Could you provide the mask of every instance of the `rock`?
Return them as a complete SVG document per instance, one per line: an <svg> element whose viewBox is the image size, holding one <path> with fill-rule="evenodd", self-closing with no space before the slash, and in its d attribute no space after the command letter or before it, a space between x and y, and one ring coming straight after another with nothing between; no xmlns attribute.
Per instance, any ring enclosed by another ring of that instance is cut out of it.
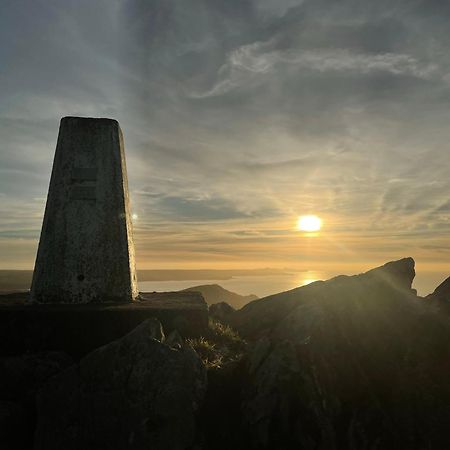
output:
<svg viewBox="0 0 450 450"><path fill-rule="evenodd" d="M48 379L71 365L73 361L66 354L59 352L47 352L36 354L26 355L19 357L0 358L0 448L9 450L30 449L32 446L36 422L35 399L36 392Z"/></svg>
<svg viewBox="0 0 450 450"><path fill-rule="evenodd" d="M209 306L209 316L225 324L229 322L230 318L235 312L237 310L225 302L221 302L219 303L213 304Z"/></svg>
<svg viewBox="0 0 450 450"><path fill-rule="evenodd" d="M242 307L248 303L259 298L257 296L252 294L248 295L241 295L223 288L222 286L215 284L208 285L202 285L191 287L181 292L190 291L200 292L203 296L206 302L210 305L218 303L225 302L237 309Z"/></svg>
<svg viewBox="0 0 450 450"><path fill-rule="evenodd" d="M22 450L29 449L32 442L29 438L33 435L33 430L32 426L33 422L32 414L20 403L9 401L0 400L0 448L3 450Z"/></svg>
<svg viewBox="0 0 450 450"><path fill-rule="evenodd" d="M433 302L441 306L446 306L450 307L450 277L449 277L437 287L433 293L425 297L429 301Z"/></svg>
<svg viewBox="0 0 450 450"><path fill-rule="evenodd" d="M76 365L52 379L38 397L38 421L35 443L36 450L143 449L186 449L192 444L195 432L195 414L202 400L206 385L206 372L201 360L193 350L186 346L177 350L165 344L160 323L155 319L148 319L127 335L90 353Z"/></svg>
<svg viewBox="0 0 450 450"><path fill-rule="evenodd" d="M331 303L337 303L331 307L333 308L337 305L348 306L356 311L360 310L358 304L362 303L366 312L368 308L378 309L391 298L394 291L395 297L401 297L416 298L415 292L410 288L415 275L413 258L405 258L398 261L391 262L360 275L350 276L339 276L325 282L318 281L302 287L278 294L273 295L251 302L235 313L231 319L232 326L238 330L243 337L257 339L274 332L276 327L280 325L279 331L292 338L292 330L286 329L284 333L282 329L287 325L286 320L291 321L295 315L295 320L317 321L321 320L323 307ZM301 330L306 330L311 323L302 323ZM307 333L303 336L297 336L300 341L309 335ZM306 316L300 308L309 310ZM387 300L377 301L378 297L383 297Z"/></svg>
<svg viewBox="0 0 450 450"><path fill-rule="evenodd" d="M0 399L9 400L17 400L26 399L34 396L37 390L50 378L73 364L73 360L69 356L62 352L43 352L35 354L25 355L18 357L10 357L0 358Z"/></svg>
<svg viewBox="0 0 450 450"><path fill-rule="evenodd" d="M403 289L407 291L411 291L411 286L415 276L415 262L413 258L409 257L399 260L389 262L380 267L371 270L362 275L367 277L371 276L382 281L386 281L393 284L397 288Z"/></svg>
<svg viewBox="0 0 450 450"><path fill-rule="evenodd" d="M173 330L165 340L165 344L173 348L177 348L178 349L182 348L184 341L182 337L178 331L177 330Z"/></svg>
<svg viewBox="0 0 450 450"><path fill-rule="evenodd" d="M433 449L450 448L448 425L450 421L450 388L446 380L450 377L450 323L416 295L411 286L414 275L414 262L409 257L356 276L341 276L253 302L231 316L234 326L255 346L247 356L242 405L243 419L252 438L250 448L266 449L287 448L324 449L367 449L380 450L400 448L417 449Z"/></svg>
<svg viewBox="0 0 450 450"><path fill-rule="evenodd" d="M247 363L249 376L251 380L249 384L250 388L246 391L242 406L243 418L251 436L254 447L259 448L267 448L269 443L278 441L281 446L284 436L290 436L291 431L289 425L295 416L295 409L291 409L298 399L294 389L289 389L288 386L294 386L297 378L300 374L299 364L293 344L288 341L280 341L273 345L268 339L261 339L249 355Z"/></svg>
<svg viewBox="0 0 450 450"><path fill-rule="evenodd" d="M248 435L248 424L244 424L242 418L242 395L246 390L246 385L242 375L242 361L233 361L219 367L208 368L208 387L198 423L199 442L203 450L210 450L251 449L251 442Z"/></svg>

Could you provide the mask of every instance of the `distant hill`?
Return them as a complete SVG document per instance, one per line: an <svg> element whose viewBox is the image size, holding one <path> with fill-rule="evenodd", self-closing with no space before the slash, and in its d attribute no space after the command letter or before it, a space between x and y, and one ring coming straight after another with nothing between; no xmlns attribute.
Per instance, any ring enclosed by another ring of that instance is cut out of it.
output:
<svg viewBox="0 0 450 450"><path fill-rule="evenodd" d="M200 292L203 296L205 300L209 305L218 303L225 302L237 309L241 308L248 303L259 298L255 295L251 295L243 296L225 289L219 285L215 284L209 285L201 285L188 288L182 291L195 291Z"/></svg>

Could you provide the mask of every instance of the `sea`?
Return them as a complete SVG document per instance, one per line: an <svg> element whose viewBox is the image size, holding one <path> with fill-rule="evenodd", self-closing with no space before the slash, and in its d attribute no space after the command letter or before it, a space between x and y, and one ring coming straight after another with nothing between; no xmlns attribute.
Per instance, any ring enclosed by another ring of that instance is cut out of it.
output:
<svg viewBox="0 0 450 450"><path fill-rule="evenodd" d="M282 292L302 286L306 285L315 281L329 279L340 274L339 273L312 271L303 271L269 275L253 275L233 276L228 279L199 279L164 281L145 281L139 282L139 288L141 292L151 292L176 291L198 285L211 284L217 284L230 291L243 295L248 295L253 294L261 298L270 295ZM412 287L418 290L418 295L424 296L434 291L436 287L450 275L450 273L438 272L425 272L417 274Z"/></svg>

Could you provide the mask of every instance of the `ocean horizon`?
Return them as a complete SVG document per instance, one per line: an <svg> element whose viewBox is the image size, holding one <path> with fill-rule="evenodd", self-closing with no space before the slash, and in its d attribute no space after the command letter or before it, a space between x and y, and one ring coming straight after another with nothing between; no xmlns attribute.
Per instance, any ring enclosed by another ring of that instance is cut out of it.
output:
<svg viewBox="0 0 450 450"><path fill-rule="evenodd" d="M227 279L220 278L214 279L209 278L193 279L155 281L138 281L139 290L143 292L153 292L176 291L185 289L193 286L204 285L217 284L228 290L241 295L248 295L253 294L261 298L267 296L303 286L319 280L326 280L343 274L339 273L320 271L300 271L298 272L288 272L269 275L234 275ZM425 296L433 292L436 287L450 275L448 273L438 272L418 272L413 283L413 288L417 289L418 295Z"/></svg>

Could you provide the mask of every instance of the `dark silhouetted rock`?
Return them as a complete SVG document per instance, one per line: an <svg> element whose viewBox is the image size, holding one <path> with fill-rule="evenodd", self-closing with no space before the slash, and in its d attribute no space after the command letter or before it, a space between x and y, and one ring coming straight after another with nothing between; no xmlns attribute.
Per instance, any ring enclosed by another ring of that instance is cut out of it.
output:
<svg viewBox="0 0 450 450"><path fill-rule="evenodd" d="M148 319L122 338L100 348L83 358L79 364L53 378L38 397L38 422L35 444L35 450L64 450L165 449L186 449L192 444L195 432L195 414L203 397L206 385L205 368L196 353L189 347L176 349L164 344L164 336L160 323L155 319Z"/></svg>
<svg viewBox="0 0 450 450"><path fill-rule="evenodd" d="M62 352L48 352L41 353L0 359L0 449L5 450L29 450L32 446L36 422L35 396L40 387L50 378L73 364L72 359Z"/></svg>
<svg viewBox="0 0 450 450"><path fill-rule="evenodd" d="M434 292L426 297L425 298L439 307L446 309L448 311L450 311L450 276L436 288Z"/></svg>
<svg viewBox="0 0 450 450"><path fill-rule="evenodd" d="M220 321L224 323L228 323L231 317L235 312L237 310L225 302L221 302L219 303L213 304L209 306L209 316Z"/></svg>
<svg viewBox="0 0 450 450"><path fill-rule="evenodd" d="M242 403L243 418L251 436L252 448L263 449L296 448L319 449L367 449L380 450L404 448L413 449L435 449L450 448L450 387L447 381L450 376L450 321L416 295L410 286L414 276L414 260L407 258L356 276L341 276L253 302L233 315L233 324L255 346L245 359L246 374L242 377L244 389Z"/></svg>
<svg viewBox="0 0 450 450"><path fill-rule="evenodd" d="M14 400L26 398L34 395L38 388L50 378L73 364L73 360L67 355L61 352L43 352L35 354L25 355L18 357L10 357L0 358L0 398L5 399Z"/></svg>
<svg viewBox="0 0 450 450"><path fill-rule="evenodd" d="M232 324L240 333L244 337L253 339L266 336L275 332L279 324L278 332L292 338L295 334L295 330L289 330L292 320L305 320L309 322L319 320L323 309L329 302L348 306L350 310L355 306L355 312L358 311L358 304L364 305L364 312L368 307L377 309L377 305L383 305L375 299L373 305L369 299L372 297L397 295L415 297L415 292L410 288L415 275L413 258L406 258L401 260L389 263L360 275L350 276L339 276L325 282L319 281L278 294L273 295L251 302L235 313L232 318ZM307 328L308 323L300 324L303 331ZM303 308L310 310L307 314L303 314ZM298 337L301 341L304 337Z"/></svg>
<svg viewBox="0 0 450 450"><path fill-rule="evenodd" d="M164 342L167 345L171 347L180 349L183 346L184 340L177 330L173 330L167 337Z"/></svg>
<svg viewBox="0 0 450 450"><path fill-rule="evenodd" d="M238 309L242 307L251 301L258 299L257 295L241 295L223 288L222 286L215 284L209 285L201 285L188 288L183 291L191 291L200 292L203 296L208 305L212 305L218 303L225 302L232 306L233 308Z"/></svg>
<svg viewBox="0 0 450 450"><path fill-rule="evenodd" d="M244 422L248 428L254 448L266 448L271 441L271 430L279 424L279 434L278 439L282 438L283 434L290 432L289 425L295 418L295 403L301 401L293 388L301 375L295 347L290 341L271 342L267 339L261 339L250 354L247 362L250 381L249 388L244 395L242 407ZM287 433L287 440L292 437Z"/></svg>
<svg viewBox="0 0 450 450"><path fill-rule="evenodd" d="M33 415L29 412L23 404L10 401L0 400L0 448L3 450L23 450L31 448L34 428L33 427Z"/></svg>

